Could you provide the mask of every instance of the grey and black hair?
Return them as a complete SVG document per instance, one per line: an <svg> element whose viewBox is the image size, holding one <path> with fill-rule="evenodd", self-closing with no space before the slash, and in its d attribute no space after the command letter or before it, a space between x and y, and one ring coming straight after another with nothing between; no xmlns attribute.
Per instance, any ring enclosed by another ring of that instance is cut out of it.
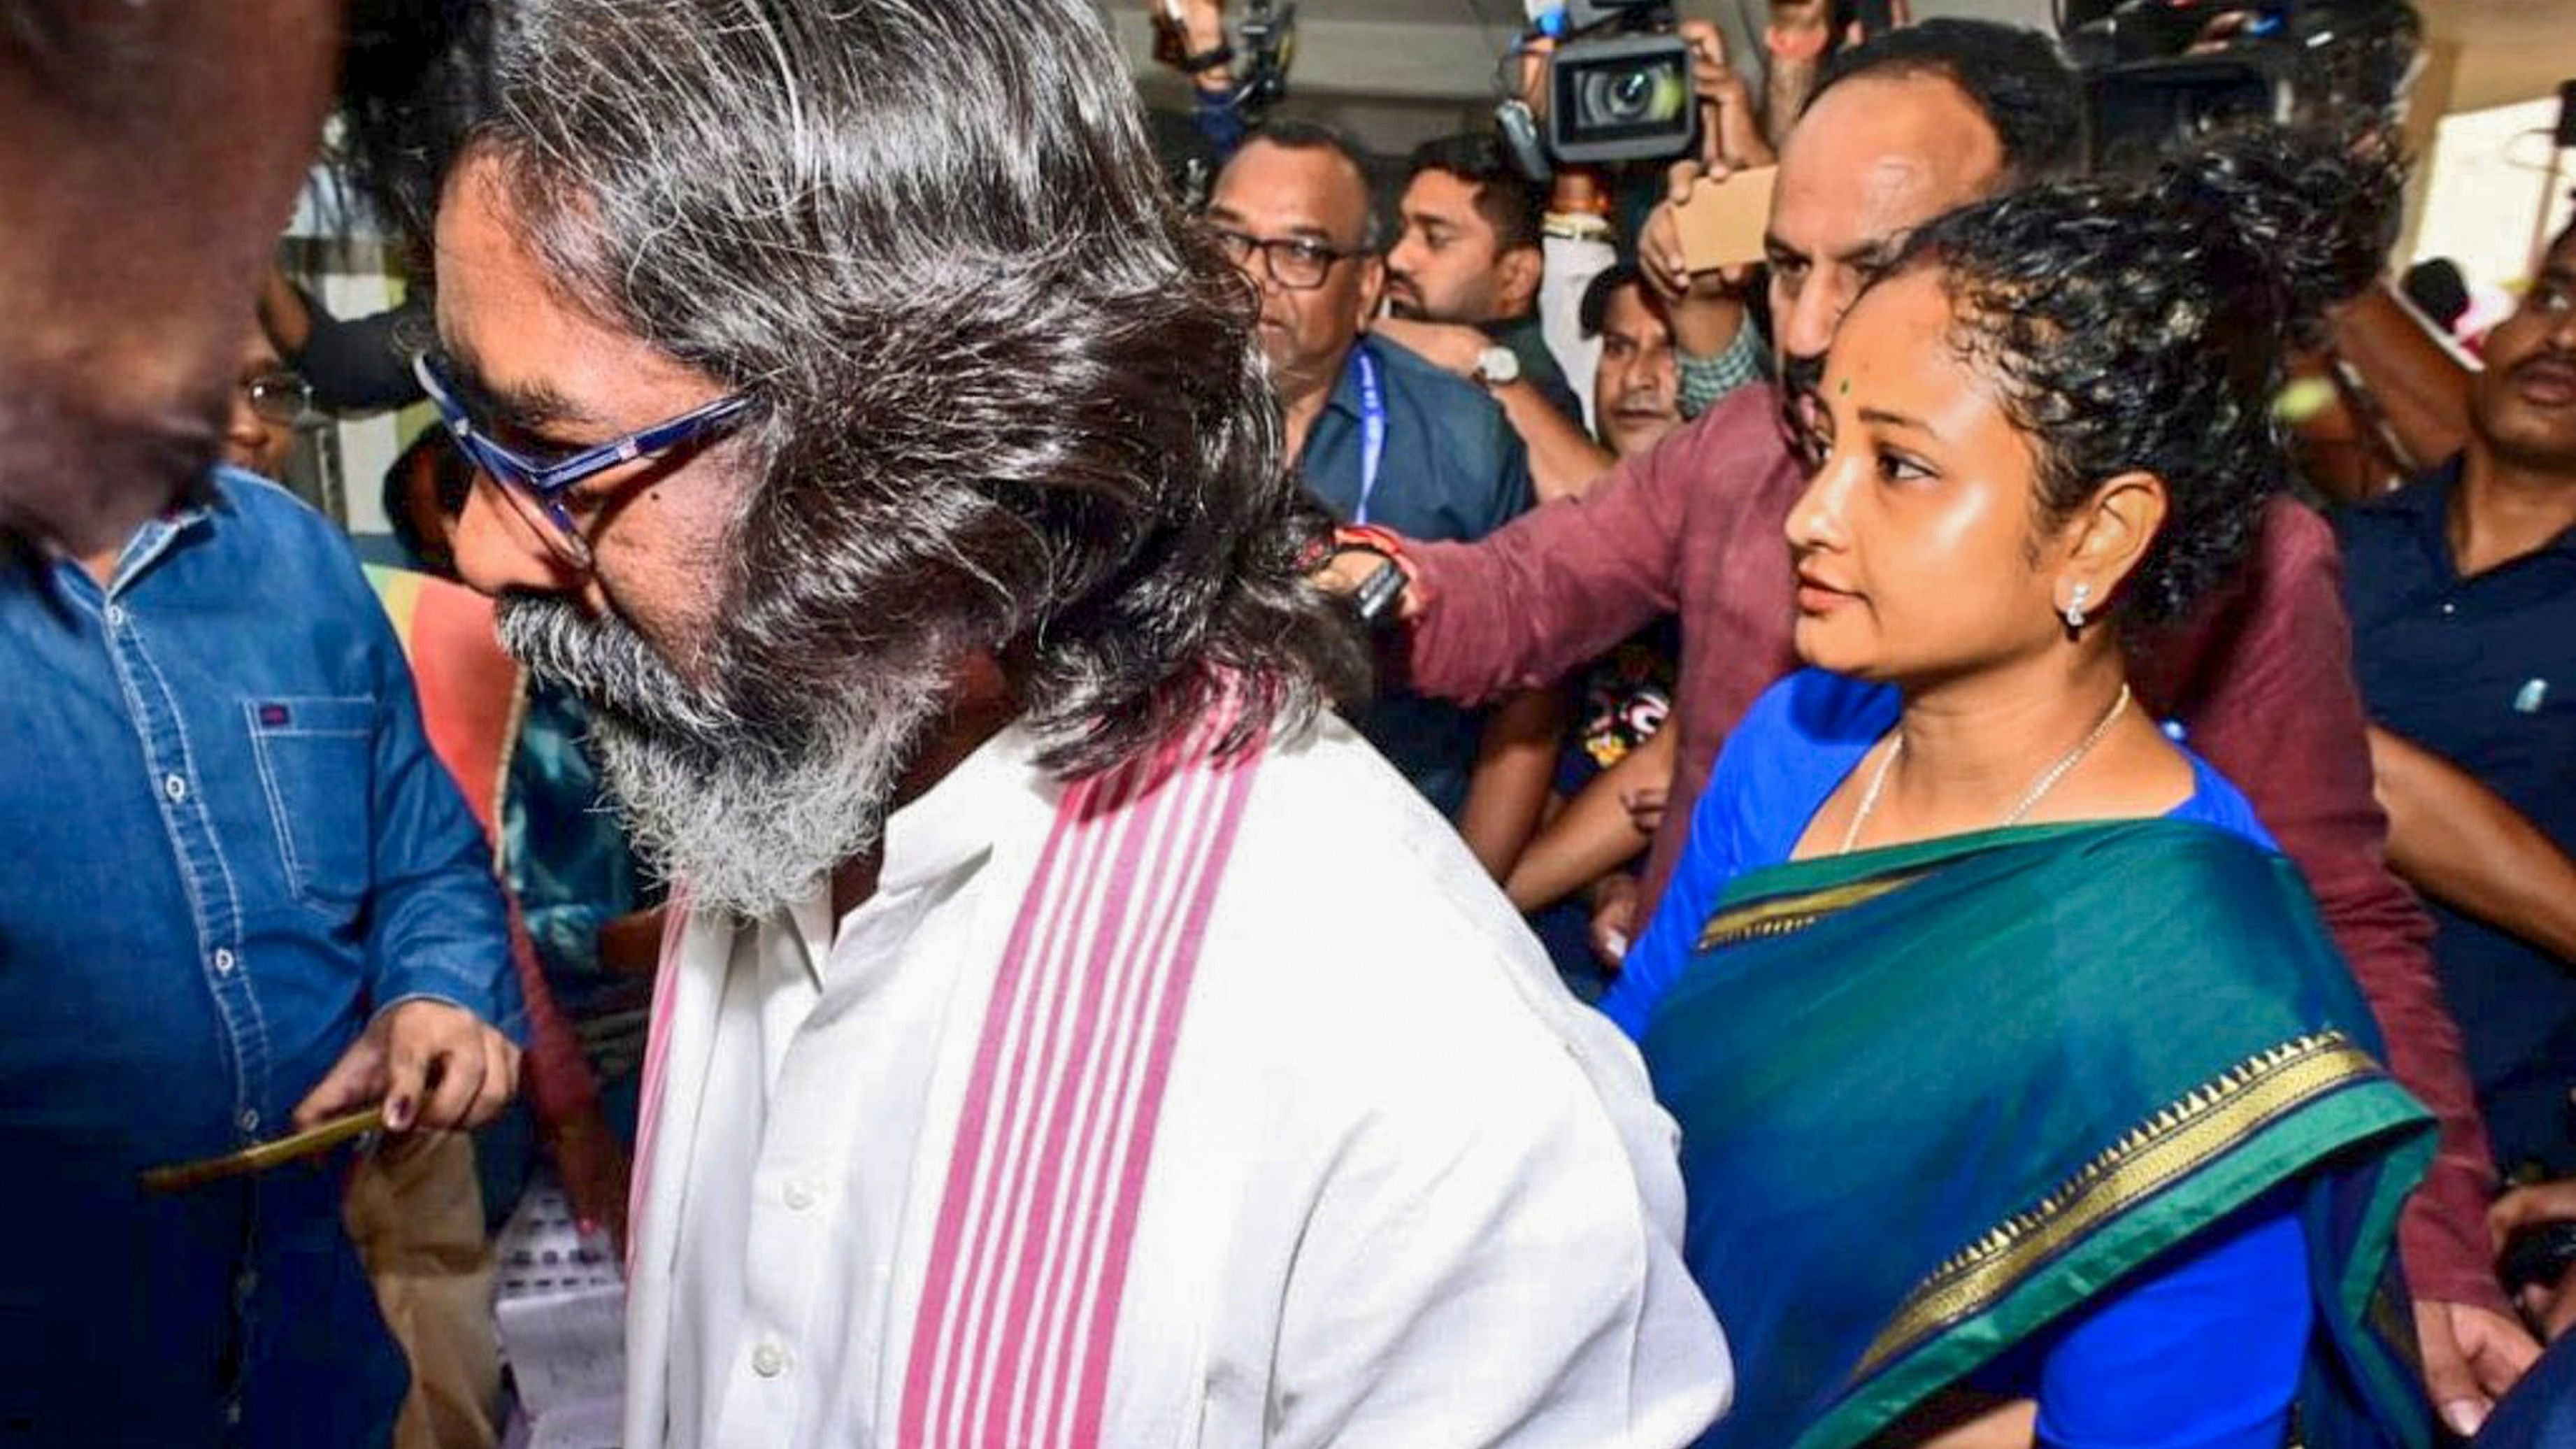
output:
<svg viewBox="0 0 2576 1449"><path fill-rule="evenodd" d="M1148 145L1132 81L1089 0L523 0L500 9L472 83L441 88L473 99L458 141L415 144L415 160L488 159L536 254L573 304L752 398L753 420L734 441L753 480L731 529L717 687L751 700L918 640L996 653L1054 770L1082 774L1132 758L1199 717L1229 688L1249 695L1248 721L1295 721L1365 672L1349 625L1297 567L1321 520L1300 503L1239 277L1168 196Z"/></svg>

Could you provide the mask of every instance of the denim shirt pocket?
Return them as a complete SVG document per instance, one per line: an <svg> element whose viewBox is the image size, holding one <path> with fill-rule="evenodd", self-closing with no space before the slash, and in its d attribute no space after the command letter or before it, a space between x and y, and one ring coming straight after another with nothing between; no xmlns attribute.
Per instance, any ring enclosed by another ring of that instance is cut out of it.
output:
<svg viewBox="0 0 2576 1449"><path fill-rule="evenodd" d="M336 916L350 911L362 900L370 880L373 747L378 707L372 696L274 696L244 700L245 714L285 876L298 902Z"/></svg>

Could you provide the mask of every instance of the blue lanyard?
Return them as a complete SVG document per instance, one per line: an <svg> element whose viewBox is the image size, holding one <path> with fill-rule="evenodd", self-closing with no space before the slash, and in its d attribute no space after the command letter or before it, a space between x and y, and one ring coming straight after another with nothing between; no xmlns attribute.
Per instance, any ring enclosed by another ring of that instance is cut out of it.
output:
<svg viewBox="0 0 2576 1449"><path fill-rule="evenodd" d="M1362 409L1362 478L1358 501L1352 521L1356 524L1368 524L1370 505L1383 459L1387 429L1387 414L1376 361L1363 342L1354 352L1352 360L1356 368Z"/></svg>

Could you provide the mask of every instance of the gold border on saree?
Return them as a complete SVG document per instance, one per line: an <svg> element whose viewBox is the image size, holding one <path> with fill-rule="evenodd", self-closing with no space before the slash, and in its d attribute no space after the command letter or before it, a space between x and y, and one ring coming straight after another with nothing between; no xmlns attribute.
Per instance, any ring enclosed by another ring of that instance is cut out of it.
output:
<svg viewBox="0 0 2576 1449"><path fill-rule="evenodd" d="M2178 1099L2124 1135L2039 1200L1942 1262L1903 1300L1863 1357L1854 1375L1856 1383L1942 1329L1993 1307L2065 1246L2214 1160L2285 1112L2356 1080L2383 1075L2377 1063L2336 1029L2296 1038L2253 1056Z"/></svg>
<svg viewBox="0 0 2576 1449"><path fill-rule="evenodd" d="M1805 928L1829 915L1870 902L1914 882L1927 872L1916 869L1878 878L1851 882L1721 910L1709 917L1694 948L1698 953L1748 940L1786 935Z"/></svg>

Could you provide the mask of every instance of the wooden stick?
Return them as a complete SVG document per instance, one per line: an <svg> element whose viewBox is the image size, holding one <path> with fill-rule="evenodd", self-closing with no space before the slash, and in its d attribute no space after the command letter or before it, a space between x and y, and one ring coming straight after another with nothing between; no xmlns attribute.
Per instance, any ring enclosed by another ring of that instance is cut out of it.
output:
<svg viewBox="0 0 2576 1449"><path fill-rule="evenodd" d="M300 1158L321 1153L381 1126L382 1107L372 1104L293 1135L268 1141L228 1154L150 1169L140 1175L145 1190L166 1195L206 1183L263 1171Z"/></svg>

